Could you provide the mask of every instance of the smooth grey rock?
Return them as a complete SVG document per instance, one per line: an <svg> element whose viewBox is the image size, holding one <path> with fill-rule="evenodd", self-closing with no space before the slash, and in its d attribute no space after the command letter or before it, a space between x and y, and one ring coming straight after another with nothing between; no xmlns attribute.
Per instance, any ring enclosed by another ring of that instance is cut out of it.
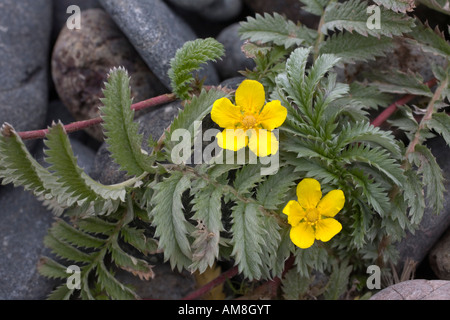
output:
<svg viewBox="0 0 450 320"><path fill-rule="evenodd" d="M122 31L126 34L130 41L153 72L167 88L170 88L170 80L168 74L170 67L170 60L174 57L176 52L185 42L196 39L196 35L192 30L182 19L175 15L165 3L160 0L148 0L144 1L136 0L100 0L101 3L117 24ZM218 83L218 77L214 68L209 64L199 74L200 77L206 77L205 84L213 85Z"/></svg>
<svg viewBox="0 0 450 320"><path fill-rule="evenodd" d="M204 7L209 6L213 4L219 0L194 0L196 1L188 0L168 0L166 1L178 7L189 10L195 11L199 11L203 9Z"/></svg>
<svg viewBox="0 0 450 320"><path fill-rule="evenodd" d="M370 298L370 300L450 300L450 281L438 280L430 280L419 279L415 280L404 281L388 287L380 291Z"/></svg>
<svg viewBox="0 0 450 320"><path fill-rule="evenodd" d="M450 163L448 160L450 157L450 148L446 145L444 140L439 137L428 141L427 144L434 155L444 174L444 185L445 189L444 200L444 208L438 216L432 213L432 208L426 208L423 218L418 229L414 234L408 232L406 236L399 242L395 244L400 256L398 268L402 268L404 262L409 259L420 263L426 256L436 242L441 236L450 226Z"/></svg>
<svg viewBox="0 0 450 320"><path fill-rule="evenodd" d="M216 22L227 21L235 18L242 12L243 5L241 0L218 0L208 6L206 6L199 11L199 14L206 19Z"/></svg>
<svg viewBox="0 0 450 320"><path fill-rule="evenodd" d="M158 140L165 130L171 123L181 108L181 104L178 100L177 101L161 106L137 118L137 122L140 124L139 132L144 135L142 148L148 152L152 152L151 151L147 144L148 138L151 135L153 139ZM119 167L110 156L106 143L103 143L97 152L95 159L95 166L91 175L92 178L104 184L113 184L121 182L126 179L126 173L119 171Z"/></svg>
<svg viewBox="0 0 450 320"><path fill-rule="evenodd" d="M450 230L449 228L441 239L439 239L429 254L429 261L431 268L435 274L439 279L446 280L450 280Z"/></svg>
<svg viewBox="0 0 450 320"><path fill-rule="evenodd" d="M52 3L47 0L25 0L21 1L9 0L2 0L0 6L0 123L9 122L17 131L41 129L44 124L47 110L48 85L47 80L48 58L51 24Z"/></svg>
<svg viewBox="0 0 450 320"><path fill-rule="evenodd" d="M58 95L76 120L85 120L99 116L100 99L103 95L104 83L110 70L114 67L122 66L126 68L131 78L130 83L132 97L137 102L159 95L167 91L164 86L150 70L124 35L105 11L101 9L89 9L81 13L82 28L78 30L62 29L54 48L52 58L52 75ZM85 130L99 141L103 141L103 132L101 126L95 126Z"/></svg>
<svg viewBox="0 0 450 320"><path fill-rule="evenodd" d="M240 75L238 71L244 71L248 69L252 70L254 68L255 64L253 60L246 57L241 48L244 43L244 41L240 39L238 32L239 27L239 23L235 23L225 28L217 37L217 40L223 44L225 49L225 55L222 60L217 61L217 69L221 77L224 79Z"/></svg>
<svg viewBox="0 0 450 320"><path fill-rule="evenodd" d="M40 276L37 270L37 265L41 256L49 254L46 248L44 250L43 239L53 220L53 214L45 208L41 204L32 193L25 191L21 188L14 188L10 185L0 188L0 218L2 222L0 225L0 300L31 299L45 299L48 294L52 291L55 282L47 279Z"/></svg>

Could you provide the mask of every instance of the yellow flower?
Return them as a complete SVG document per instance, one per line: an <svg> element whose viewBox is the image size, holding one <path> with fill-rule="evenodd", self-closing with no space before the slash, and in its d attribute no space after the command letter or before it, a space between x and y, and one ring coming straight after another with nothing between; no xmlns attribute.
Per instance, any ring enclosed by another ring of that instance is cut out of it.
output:
<svg viewBox="0 0 450 320"><path fill-rule="evenodd" d="M225 129L216 136L218 144L221 148L236 151L248 146L252 152L261 157L276 153L278 150L278 142L272 130L282 125L286 118L287 114L287 109L281 105L280 100L274 100L265 104L265 93L263 85L257 81L253 80L244 80L240 85L236 91L235 100L236 106L227 98L222 98L215 101L212 108L211 115L212 120L220 126Z"/></svg>
<svg viewBox="0 0 450 320"><path fill-rule="evenodd" d="M292 200L288 202L282 212L288 216L288 222L292 227L290 233L290 238L295 245L303 249L308 248L313 245L315 239L325 242L329 240L342 230L342 226L338 221L332 218L344 207L345 197L343 191L338 189L330 191L322 198L321 186L317 180L309 178L304 178L298 185L296 190L298 201Z"/></svg>

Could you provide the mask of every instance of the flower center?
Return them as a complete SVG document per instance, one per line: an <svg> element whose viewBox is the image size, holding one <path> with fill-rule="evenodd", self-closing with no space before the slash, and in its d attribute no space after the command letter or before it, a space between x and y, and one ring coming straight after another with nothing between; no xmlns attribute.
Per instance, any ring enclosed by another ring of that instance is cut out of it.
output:
<svg viewBox="0 0 450 320"><path fill-rule="evenodd" d="M318 209L316 208L310 208L312 209L308 209L306 215L306 222L307 222L312 225L315 225L320 219L320 213Z"/></svg>
<svg viewBox="0 0 450 320"><path fill-rule="evenodd" d="M257 120L255 116L250 114L245 114L242 120L242 125L244 128L245 129L250 129L254 127L257 123Z"/></svg>

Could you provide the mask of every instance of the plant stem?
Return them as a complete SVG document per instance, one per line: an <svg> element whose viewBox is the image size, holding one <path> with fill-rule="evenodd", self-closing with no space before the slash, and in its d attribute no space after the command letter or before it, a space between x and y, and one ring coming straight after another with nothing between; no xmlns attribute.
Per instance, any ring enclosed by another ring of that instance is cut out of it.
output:
<svg viewBox="0 0 450 320"><path fill-rule="evenodd" d="M171 102L176 101L176 96L173 94L164 94L159 96L148 99L135 104L131 105L131 109L136 111L149 108L154 107ZM64 126L66 132L69 133L77 131L100 124L104 121L101 117L97 117L92 119L74 122L70 124ZM39 130L21 132L18 132L18 134L22 140L41 139L45 137L48 132L48 129L43 129Z"/></svg>
<svg viewBox="0 0 450 320"><path fill-rule="evenodd" d="M408 95L405 95L401 98L390 105L374 119L371 123L373 126L378 127L386 121L397 109L397 107L405 104L411 101L416 96L411 94L406 94ZM429 87L431 87L435 85L437 81L438 80L434 78L424 83Z"/></svg>
<svg viewBox="0 0 450 320"><path fill-rule="evenodd" d="M194 291L182 299L183 300L192 300L200 298L204 295L210 291L215 287L223 283L228 279L238 274L238 268L239 267L235 266L234 267L221 274L216 278L205 285Z"/></svg>
<svg viewBox="0 0 450 320"><path fill-rule="evenodd" d="M414 152L416 145L420 142L421 132L425 127L427 122L432 118L433 113L435 109L434 106L437 100L439 100L441 96L443 90L447 87L448 83L448 78L447 78L441 82L435 91L432 98L429 103L427 107L426 112L419 124L419 126L412 141L410 143L405 153L405 161L410 153Z"/></svg>

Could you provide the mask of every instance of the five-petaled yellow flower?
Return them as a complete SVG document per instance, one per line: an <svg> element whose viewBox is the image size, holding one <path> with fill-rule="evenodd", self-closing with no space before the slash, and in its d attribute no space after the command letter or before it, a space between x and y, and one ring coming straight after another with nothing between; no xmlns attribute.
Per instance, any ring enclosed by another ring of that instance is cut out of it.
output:
<svg viewBox="0 0 450 320"><path fill-rule="evenodd" d="M257 81L253 80L244 80L236 90L235 99L236 106L227 98L222 98L215 101L212 108L211 115L212 120L225 130L216 135L218 145L223 149L227 149L235 151L242 149L248 145L250 150L258 156L263 157L274 154L278 151L278 141L272 130L282 125L286 118L287 114L287 109L281 105L280 100L274 100L265 104L265 93L263 85Z"/></svg>
<svg viewBox="0 0 450 320"><path fill-rule="evenodd" d="M309 178L304 178L298 185L296 190L298 201L292 200L288 202L282 212L288 216L288 222L292 227L290 233L290 237L293 243L297 246L304 249L313 245L315 239L325 242L329 240L342 230L342 226L338 221L332 218L344 207L345 197L343 191L338 189L330 191L322 198L321 186L317 180Z"/></svg>

